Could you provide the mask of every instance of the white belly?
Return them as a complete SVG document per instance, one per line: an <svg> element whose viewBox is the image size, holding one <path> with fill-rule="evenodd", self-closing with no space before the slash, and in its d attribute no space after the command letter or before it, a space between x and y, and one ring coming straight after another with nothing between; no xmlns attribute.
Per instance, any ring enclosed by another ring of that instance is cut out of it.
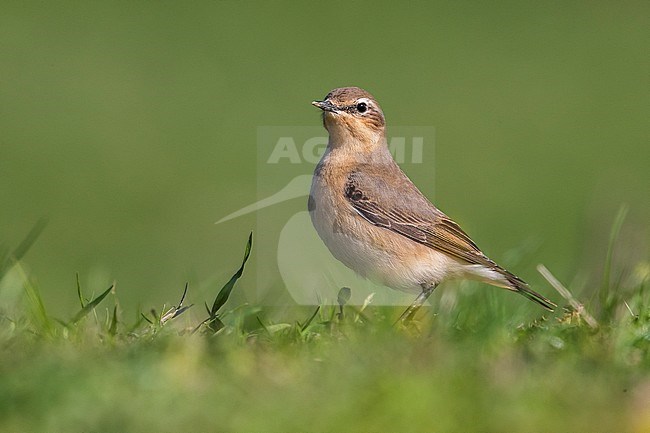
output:
<svg viewBox="0 0 650 433"><path fill-rule="evenodd" d="M309 210L312 222L318 234L334 257L362 276L389 287L399 290L418 293L422 290L422 285L439 284L443 279L465 275L466 268L463 264L442 253L415 242L387 229L374 226L357 214L344 200L341 191L341 197L335 197L330 189L325 189L321 178L315 176L312 185Z"/></svg>

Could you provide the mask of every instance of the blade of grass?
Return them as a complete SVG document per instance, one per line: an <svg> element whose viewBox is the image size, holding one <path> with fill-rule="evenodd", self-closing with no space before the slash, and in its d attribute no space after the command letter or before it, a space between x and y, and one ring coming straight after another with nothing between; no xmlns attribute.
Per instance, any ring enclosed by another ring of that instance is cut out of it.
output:
<svg viewBox="0 0 650 433"><path fill-rule="evenodd" d="M629 208L625 203L619 209L612 225L610 233L603 274L603 281L599 295L601 306L604 310L609 310L610 284L613 255L614 246L618 237Z"/></svg>
<svg viewBox="0 0 650 433"><path fill-rule="evenodd" d="M42 218L37 221L24 239L14 251L12 254L15 260L21 260L41 234L46 226L48 221L44 218Z"/></svg>
<svg viewBox="0 0 650 433"><path fill-rule="evenodd" d="M83 297L81 288L80 283L79 274L77 271L76 276L76 280L77 292L81 307L82 308L86 307L85 306L85 303Z"/></svg>
<svg viewBox="0 0 650 433"><path fill-rule="evenodd" d="M117 305L114 306L114 307L110 325L108 331L111 336L115 336L117 332Z"/></svg>
<svg viewBox="0 0 650 433"><path fill-rule="evenodd" d="M234 286L238 279L242 276L245 265L250 255L252 244L252 231L249 236L245 251L244 257L241 265L237 272L233 275L229 281L225 284L219 292L214 302L210 311L210 316L215 318L218 311L225 303L228 299L232 291Z"/></svg>
<svg viewBox="0 0 650 433"><path fill-rule="evenodd" d="M270 336L271 334L266 326L262 321L259 316L256 316L256 319L259 324L266 333L266 334Z"/></svg>
<svg viewBox="0 0 650 433"><path fill-rule="evenodd" d="M14 250L10 255L3 254L3 258L0 264L0 278L4 275L14 262L20 261L25 255L41 234L47 224L47 219L41 218L33 226L20 244Z"/></svg>
<svg viewBox="0 0 650 433"><path fill-rule="evenodd" d="M18 262L16 266L23 281L23 287L35 320L40 326L41 330L52 336L54 328L52 321L48 315L40 293L37 286L32 283L23 268Z"/></svg>
<svg viewBox="0 0 650 433"><path fill-rule="evenodd" d="M204 323L214 334L225 327L225 324L219 319L220 318L215 316L215 317L207 319Z"/></svg>
<svg viewBox="0 0 650 433"><path fill-rule="evenodd" d="M149 323L149 324L154 325L154 322L149 319L144 313L140 312L140 317Z"/></svg>
<svg viewBox="0 0 650 433"><path fill-rule="evenodd" d="M84 306L73 318L70 322L70 324L75 324L90 312L110 293L114 286L115 285L111 285L110 287L101 294Z"/></svg>
<svg viewBox="0 0 650 433"><path fill-rule="evenodd" d="M319 305L312 314L303 325L300 326L300 333L304 333L306 329L307 329L319 312L321 307Z"/></svg>
<svg viewBox="0 0 650 433"><path fill-rule="evenodd" d="M598 328L598 323L594 317L585 309L583 304L576 300L571 293L542 263L537 266L538 271L561 296L566 299L575 310L585 321L592 329Z"/></svg>

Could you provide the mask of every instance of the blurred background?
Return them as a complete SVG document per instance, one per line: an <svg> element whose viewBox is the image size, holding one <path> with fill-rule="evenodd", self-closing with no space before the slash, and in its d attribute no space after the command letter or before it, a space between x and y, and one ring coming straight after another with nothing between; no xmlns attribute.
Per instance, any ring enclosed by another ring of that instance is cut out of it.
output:
<svg viewBox="0 0 650 433"><path fill-rule="evenodd" d="M368 89L381 103L390 126L418 125L435 127L435 167L423 164L404 167L408 175L496 261L515 262L513 271L538 286L544 285L534 266L544 262L565 284L580 278L586 290L600 275L612 221L623 203L630 207L615 257L618 268L632 272L635 265L648 260L650 214L649 9L648 2L516 2L482 3L414 2L407 6L389 2L145 2L35 3L3 1L0 16L0 243L14 248L41 217L48 218L47 227L25 259L54 315L69 311L76 302L75 271L88 291L97 293L115 281L124 309L174 303L188 280L194 302L207 301L239 265L248 233L257 226L255 212L216 226L213 222L259 199L258 128L265 126L319 126L319 113L309 104L335 87L354 85ZM277 260L275 249L255 249L239 295L244 300L257 283L254 269ZM281 296L282 280L266 282ZM256 233L258 239L277 234ZM305 206L301 197L294 206Z"/></svg>

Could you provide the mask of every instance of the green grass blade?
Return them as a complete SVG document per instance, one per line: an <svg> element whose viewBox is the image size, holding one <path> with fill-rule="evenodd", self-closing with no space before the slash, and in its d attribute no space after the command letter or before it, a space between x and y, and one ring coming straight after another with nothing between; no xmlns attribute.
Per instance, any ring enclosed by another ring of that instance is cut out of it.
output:
<svg viewBox="0 0 650 433"><path fill-rule="evenodd" d="M0 279L14 262L20 261L25 255L41 234L48 222L44 218L40 218L35 224L23 240L13 252L8 255L4 252L2 260L0 263Z"/></svg>
<svg viewBox="0 0 650 433"><path fill-rule="evenodd" d="M237 272L233 275L229 281L225 284L219 292L214 302L210 311L210 316L215 318L218 311L225 303L228 299L232 291L234 286L238 279L242 276L245 265L250 255L252 244L252 231L249 236L245 251L244 257L241 265Z"/></svg>
<svg viewBox="0 0 650 433"><path fill-rule="evenodd" d="M47 224L47 220L41 217L35 224L29 232L25 238L14 251L12 255L15 260L21 260L41 234Z"/></svg>
<svg viewBox="0 0 650 433"><path fill-rule="evenodd" d="M151 325L154 325L154 322L149 319L144 313L140 312L140 315L142 319L143 319Z"/></svg>
<svg viewBox="0 0 650 433"><path fill-rule="evenodd" d="M303 325L300 325L300 329L301 333L305 332L305 331L309 326L312 322L319 312L321 307L319 305L308 319Z"/></svg>
<svg viewBox="0 0 650 433"><path fill-rule="evenodd" d="M22 267L18 263L18 268L23 281L23 286L33 317L43 331L51 335L53 334L53 324L48 314L37 286L32 283Z"/></svg>
<svg viewBox="0 0 650 433"><path fill-rule="evenodd" d="M265 332L269 335L271 335L271 334L266 326L260 318L259 316L256 316L256 319L259 324Z"/></svg>
<svg viewBox="0 0 650 433"><path fill-rule="evenodd" d="M83 297L81 288L80 283L79 277L79 273L77 271L76 276L76 284L78 297L80 302L81 308L83 308L85 307L85 303Z"/></svg>
<svg viewBox="0 0 650 433"><path fill-rule="evenodd" d="M225 325L219 318L215 316L215 317L208 319L205 323L209 330L210 329L214 334L225 327Z"/></svg>
<svg viewBox="0 0 650 433"><path fill-rule="evenodd" d="M611 270L614 246L618 237L629 208L625 203L619 209L611 228L603 273L603 281L599 295L601 306L604 310L609 310L609 299L611 284Z"/></svg>
<svg viewBox="0 0 650 433"><path fill-rule="evenodd" d="M111 336L115 336L117 333L117 305L114 306L114 307L110 325L108 331Z"/></svg>
<svg viewBox="0 0 650 433"><path fill-rule="evenodd" d="M97 306L110 292L113 289L114 285L111 285L108 289L87 304L76 314L70 322L71 324L75 324L85 316Z"/></svg>

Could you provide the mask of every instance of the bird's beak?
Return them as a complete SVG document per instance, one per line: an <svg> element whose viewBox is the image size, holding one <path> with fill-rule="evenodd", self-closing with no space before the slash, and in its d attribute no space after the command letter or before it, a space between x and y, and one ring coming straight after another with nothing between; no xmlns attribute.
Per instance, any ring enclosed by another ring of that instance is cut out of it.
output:
<svg viewBox="0 0 650 433"><path fill-rule="evenodd" d="M323 100L325 101L312 101L312 105L313 105L321 109L321 110L330 112L334 112L338 111L337 107L334 105L328 100Z"/></svg>

